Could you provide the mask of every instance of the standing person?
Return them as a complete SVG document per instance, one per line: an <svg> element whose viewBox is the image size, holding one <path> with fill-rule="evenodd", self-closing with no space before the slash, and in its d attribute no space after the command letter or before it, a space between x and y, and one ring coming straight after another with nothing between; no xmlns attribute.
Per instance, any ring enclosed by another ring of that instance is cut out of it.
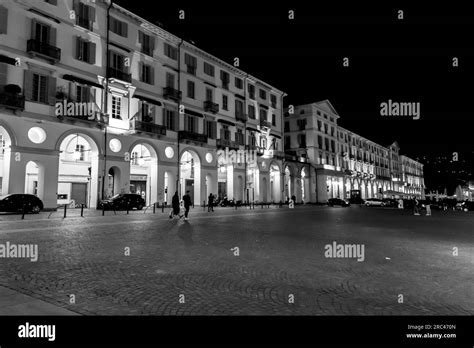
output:
<svg viewBox="0 0 474 348"><path fill-rule="evenodd" d="M420 215L419 210L419 206L418 208L419 203L416 197L413 197L413 203L414 215L420 216L418 215Z"/></svg>
<svg viewBox="0 0 474 348"><path fill-rule="evenodd" d="M186 191L186 193L183 197L185 212L185 220L188 220L188 215L189 213L190 207L192 204L191 202L190 191Z"/></svg>
<svg viewBox="0 0 474 348"><path fill-rule="evenodd" d="M425 205L426 209L426 216L431 216L431 206L430 208L431 202L429 197L426 201Z"/></svg>
<svg viewBox="0 0 474 348"><path fill-rule="evenodd" d="M214 211L213 208L213 203L214 197L212 193L211 192L208 198L208 212Z"/></svg>
<svg viewBox="0 0 474 348"><path fill-rule="evenodd" d="M172 209L170 213L170 219L171 219L176 216L179 216L180 208L180 202L178 194L178 192L176 191L172 198Z"/></svg>

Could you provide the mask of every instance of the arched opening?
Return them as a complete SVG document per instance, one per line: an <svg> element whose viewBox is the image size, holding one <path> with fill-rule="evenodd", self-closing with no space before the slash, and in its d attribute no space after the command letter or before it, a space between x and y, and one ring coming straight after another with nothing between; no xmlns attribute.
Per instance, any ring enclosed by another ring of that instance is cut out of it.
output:
<svg viewBox="0 0 474 348"><path fill-rule="evenodd" d="M157 196L158 191L157 187L158 181L158 157L154 148L148 144L144 143L141 143L134 146L130 152L131 153L130 162L130 193L139 194L145 200L147 205L157 202L158 197Z"/></svg>
<svg viewBox="0 0 474 348"><path fill-rule="evenodd" d="M179 182L180 190L179 194L181 198L188 190L190 192L191 200L196 205L200 205L201 195L201 167L200 160L196 152L189 150L182 152L180 163L180 184Z"/></svg>
<svg viewBox="0 0 474 348"><path fill-rule="evenodd" d="M278 202L281 200L280 189L280 170L278 166L279 165L273 164L270 167L270 198L272 202Z"/></svg>
<svg viewBox="0 0 474 348"><path fill-rule="evenodd" d="M99 153L98 148L94 141L88 136L80 133L67 135L62 141L60 145L60 150L58 174L58 186L57 190L58 196L58 205L66 204L72 206L79 206L83 204L87 207L96 207L98 196L98 189L99 181L98 177L99 165Z"/></svg>
<svg viewBox="0 0 474 348"><path fill-rule="evenodd" d="M218 162L218 190L217 195L219 200L221 200L227 197L228 191L227 193L228 172L228 167L226 163L225 164L225 160L219 157ZM206 195L207 198L210 192L209 191ZM227 198L231 198L233 197L229 197Z"/></svg>
<svg viewBox="0 0 474 348"><path fill-rule="evenodd" d="M42 200L44 200L44 173L45 173L43 165L37 162L30 161L26 164L25 177L25 188L24 193L31 194L38 196Z"/></svg>
<svg viewBox="0 0 474 348"><path fill-rule="evenodd" d="M108 174L108 184L106 192L107 196L108 197L112 197L118 194L123 193L120 188L121 176L121 172L119 168L115 166L114 166L109 169Z"/></svg>
<svg viewBox="0 0 474 348"><path fill-rule="evenodd" d="M4 195L8 194L9 182L11 150L11 139L6 129L0 126L0 195Z"/></svg>

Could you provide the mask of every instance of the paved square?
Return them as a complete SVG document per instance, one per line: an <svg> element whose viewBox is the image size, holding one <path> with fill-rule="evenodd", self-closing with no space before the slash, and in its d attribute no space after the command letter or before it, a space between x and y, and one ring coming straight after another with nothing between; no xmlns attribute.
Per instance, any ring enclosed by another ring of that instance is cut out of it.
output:
<svg viewBox="0 0 474 348"><path fill-rule="evenodd" d="M118 212L116 216L109 212L104 218L96 211L88 211L85 218L73 217L62 220L59 212L47 219L49 214L28 215L23 222L18 215L0 215L0 243L38 244L39 258L36 263L26 259L0 258L0 286L79 314L90 315L393 315L474 315L474 215L470 213L434 211L431 217L413 215L407 210L362 207L334 208L315 206L299 206L294 209L276 208L254 210L222 208L212 214L199 208L192 210L189 221L169 221L166 213ZM363 262L347 258L325 258L325 245L334 243L364 244L365 258ZM8 301L0 301L0 314L32 314L25 305L23 313L18 313L18 308L9 312ZM75 295L75 304L70 304L70 295ZM459 256L453 256L453 248L458 248ZM399 295L403 295L403 303L399 303Z"/></svg>

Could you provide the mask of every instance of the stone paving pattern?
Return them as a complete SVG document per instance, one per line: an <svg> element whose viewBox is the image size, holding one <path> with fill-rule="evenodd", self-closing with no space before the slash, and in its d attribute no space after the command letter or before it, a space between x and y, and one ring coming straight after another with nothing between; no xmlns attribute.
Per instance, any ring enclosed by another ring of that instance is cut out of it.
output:
<svg viewBox="0 0 474 348"><path fill-rule="evenodd" d="M0 215L0 243L38 244L40 256L36 263L23 259L0 259L0 285L81 315L474 315L474 213L433 211L433 217L413 216L409 210L368 207L333 208L316 206L299 206L294 209L276 207L256 210L221 208L210 214L199 208L192 210L189 221L171 221L160 211L156 214L137 212L109 214L103 218L98 212L86 212L87 217L59 218L57 213L48 220L49 213L27 216L23 222L18 215ZM324 246L333 242L365 245L365 260L324 258ZM76 304L69 304L69 294L76 295ZM230 249L238 246L240 255L236 257ZM453 247L459 248L459 257L452 256ZM398 303L398 294L404 294L404 304ZM288 302L289 294L294 294L295 303ZM185 295L185 303L178 302L181 294ZM130 247L130 256L125 255L125 247Z"/></svg>

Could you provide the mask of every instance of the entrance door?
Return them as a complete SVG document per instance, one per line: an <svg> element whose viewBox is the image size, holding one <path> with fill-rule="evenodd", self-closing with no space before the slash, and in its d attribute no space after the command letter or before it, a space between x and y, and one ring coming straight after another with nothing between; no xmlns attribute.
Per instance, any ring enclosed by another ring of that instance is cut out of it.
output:
<svg viewBox="0 0 474 348"><path fill-rule="evenodd" d="M87 207L87 184L85 183L72 183L71 193L71 197L75 202L75 203L80 205L83 204Z"/></svg>

